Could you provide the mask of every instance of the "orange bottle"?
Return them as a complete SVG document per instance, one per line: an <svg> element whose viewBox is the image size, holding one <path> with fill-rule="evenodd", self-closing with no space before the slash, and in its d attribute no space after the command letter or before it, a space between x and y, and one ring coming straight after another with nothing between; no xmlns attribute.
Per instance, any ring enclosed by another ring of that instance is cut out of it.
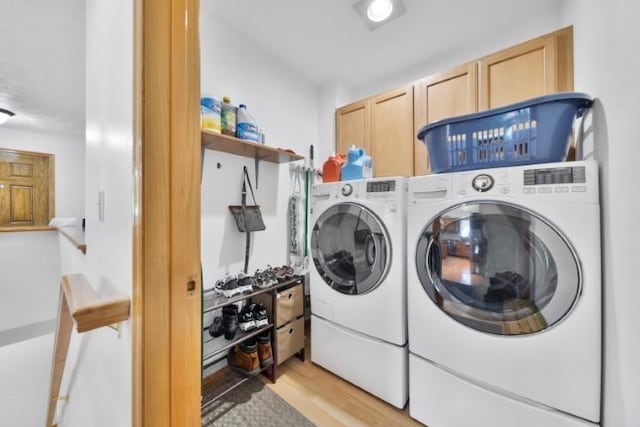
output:
<svg viewBox="0 0 640 427"><path fill-rule="evenodd" d="M322 174L323 172L323 182L335 182L340 181L341 169L346 160L346 156L343 154L334 154L328 158L323 165Z"/></svg>

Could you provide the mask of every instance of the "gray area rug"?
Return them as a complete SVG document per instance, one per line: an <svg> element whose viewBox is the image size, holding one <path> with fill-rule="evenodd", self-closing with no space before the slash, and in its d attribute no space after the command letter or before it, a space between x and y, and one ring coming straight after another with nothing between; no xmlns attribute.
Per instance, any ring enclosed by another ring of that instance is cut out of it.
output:
<svg viewBox="0 0 640 427"><path fill-rule="evenodd" d="M274 392L268 388L257 378L253 378L225 395L202 412L202 427L218 426L267 427L288 427L315 426L309 420Z"/></svg>

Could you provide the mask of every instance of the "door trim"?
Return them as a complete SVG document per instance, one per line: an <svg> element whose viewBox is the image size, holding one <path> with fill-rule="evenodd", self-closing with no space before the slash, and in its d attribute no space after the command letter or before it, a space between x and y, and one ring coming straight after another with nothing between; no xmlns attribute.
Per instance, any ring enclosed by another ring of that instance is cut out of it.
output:
<svg viewBox="0 0 640 427"><path fill-rule="evenodd" d="M135 123L134 164L134 239L132 371L132 425L136 427L195 426L200 424L201 346L200 215L200 135L199 112L200 85L199 24L199 0L134 0L134 119Z"/></svg>

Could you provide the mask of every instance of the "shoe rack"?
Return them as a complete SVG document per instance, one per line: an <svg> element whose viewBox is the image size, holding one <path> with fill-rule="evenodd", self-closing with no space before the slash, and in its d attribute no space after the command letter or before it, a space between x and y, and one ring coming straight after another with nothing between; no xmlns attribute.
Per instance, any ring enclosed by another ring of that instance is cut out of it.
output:
<svg viewBox="0 0 640 427"><path fill-rule="evenodd" d="M252 377L264 372L272 382L276 382L276 373L277 367L282 361L296 353L304 361L304 340L300 349L290 345L288 341L283 341L288 330L282 330L281 319L286 318L289 304L280 302L285 294L289 300L288 295L292 293L289 289L304 289L304 277L297 276L266 288L257 288L253 292L228 298L217 294L212 290L203 292L203 314L243 301L264 303L268 313L269 321L268 325L244 332L239 329L233 340L228 340L223 336L213 338L208 331L209 325L203 325L202 338L202 371L203 375L202 392L202 410L214 402ZM229 365L216 370L210 374L206 372L227 358L228 352L237 345L266 331L271 331L271 343L274 362L264 367L256 375L247 375L234 369ZM279 306L285 313L285 317L277 312ZM296 327L295 333L304 335L304 329L301 331ZM293 322L288 322L289 328L293 330ZM304 314L301 322L304 328ZM275 325L281 326L276 330Z"/></svg>

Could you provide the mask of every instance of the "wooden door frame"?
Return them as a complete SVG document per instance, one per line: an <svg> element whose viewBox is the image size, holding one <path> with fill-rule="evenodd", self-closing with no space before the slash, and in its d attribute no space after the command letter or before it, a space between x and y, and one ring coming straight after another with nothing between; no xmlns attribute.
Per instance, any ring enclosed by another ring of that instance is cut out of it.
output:
<svg viewBox="0 0 640 427"><path fill-rule="evenodd" d="M199 0L134 0L134 112L135 132L134 155L135 184L134 193L134 268L132 318L132 426L137 427L200 426L201 342L200 213L200 173L201 165L199 109L200 88L199 21Z"/></svg>

